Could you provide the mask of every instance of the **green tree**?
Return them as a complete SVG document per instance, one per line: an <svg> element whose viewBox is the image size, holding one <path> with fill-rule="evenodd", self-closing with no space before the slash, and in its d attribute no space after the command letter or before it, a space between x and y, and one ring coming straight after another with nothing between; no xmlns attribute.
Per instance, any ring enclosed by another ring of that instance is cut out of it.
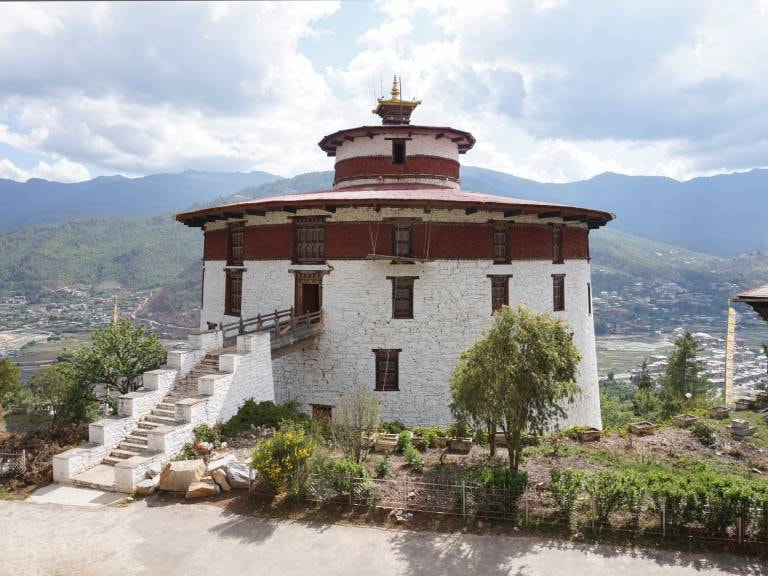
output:
<svg viewBox="0 0 768 576"><path fill-rule="evenodd" d="M698 355L701 351L701 347L691 333L687 331L675 341L675 349L670 353L665 375L661 380L664 393L672 399L679 400L686 398L686 394L690 394L693 400L708 397L711 393L711 384L704 374L704 368L703 361L699 359Z"/></svg>
<svg viewBox="0 0 768 576"><path fill-rule="evenodd" d="M615 395L603 392L600 397L601 417L604 428L617 428L624 427L635 419L635 414L633 410L633 404L629 401L625 401Z"/></svg>
<svg viewBox="0 0 768 576"><path fill-rule="evenodd" d="M565 407L581 391L575 381L580 355L572 341L572 335L566 323L548 313L537 314L521 306L514 309L505 307L495 315L493 324L486 334L461 355L451 378L452 410L456 416L468 416L474 421L495 423L502 428L509 451L509 468L515 473L520 466L523 432L541 434L566 415Z"/></svg>
<svg viewBox="0 0 768 576"><path fill-rule="evenodd" d="M76 384L70 373L63 364L56 364L39 370L32 376L28 384L28 388L32 396L33 408L51 413L53 426L57 424L61 415L63 400L71 396L68 392L68 388Z"/></svg>
<svg viewBox="0 0 768 576"><path fill-rule="evenodd" d="M647 366L647 359L644 359L641 365L640 370L638 373L632 376L632 383L636 386L638 390L652 390L654 387L654 383Z"/></svg>
<svg viewBox="0 0 768 576"><path fill-rule="evenodd" d="M82 347L64 355L63 359L70 365L75 381L82 384L107 384L109 388L123 394L134 391L140 387L143 372L159 368L166 360L166 350L162 347L156 334L149 333L143 325L134 326L130 319L123 318L114 323L92 333L92 346Z"/></svg>
<svg viewBox="0 0 768 576"><path fill-rule="evenodd" d="M20 381L20 368L6 356L0 360L0 407L8 408L17 401L21 390Z"/></svg>

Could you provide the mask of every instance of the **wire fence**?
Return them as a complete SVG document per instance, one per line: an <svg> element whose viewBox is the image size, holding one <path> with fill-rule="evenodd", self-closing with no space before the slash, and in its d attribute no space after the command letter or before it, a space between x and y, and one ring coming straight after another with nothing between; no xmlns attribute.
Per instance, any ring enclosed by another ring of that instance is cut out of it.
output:
<svg viewBox="0 0 768 576"><path fill-rule="evenodd" d="M21 451L5 452L0 452L0 478L4 478L16 476L24 474L26 472L27 464L26 451L22 449Z"/></svg>
<svg viewBox="0 0 768 576"><path fill-rule="evenodd" d="M509 486L484 486L477 483L461 481L449 482L430 482L402 479L347 478L342 482L333 483L319 476L311 476L306 483L306 489L301 491L300 501L315 504L345 504L352 508L456 516L465 520L480 519L506 522L518 526L532 528L553 528L583 532L621 533L642 536L686 538L697 540L732 542L742 544L768 544L768 506L743 510L741 514L729 514L733 522L721 523L716 530L704 522L682 518L679 508L666 502L643 498L630 508L625 507L611 512L605 520L600 520L597 503L591 495L577 498L571 518L565 518L552 491L528 486L522 490ZM274 490L256 481L251 488L251 495L274 498ZM698 518L714 518L724 512L704 505L697 515Z"/></svg>

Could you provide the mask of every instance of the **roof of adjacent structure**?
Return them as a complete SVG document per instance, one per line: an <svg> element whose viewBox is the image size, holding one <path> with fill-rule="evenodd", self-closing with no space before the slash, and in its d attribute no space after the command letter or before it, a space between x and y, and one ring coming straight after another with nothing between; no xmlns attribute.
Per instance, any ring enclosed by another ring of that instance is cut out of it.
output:
<svg viewBox="0 0 768 576"><path fill-rule="evenodd" d="M740 293L736 296L736 300L744 302L755 301L768 301L768 284L762 286L745 291Z"/></svg>
<svg viewBox="0 0 768 576"><path fill-rule="evenodd" d="M583 222L593 229L603 225L615 217L612 213L552 203L490 195L447 188L418 185L377 186L357 187L270 197L201 209L177 214L176 219L186 225L200 227L210 221L243 218L247 215L262 215L268 211L279 211L294 212L299 208L317 208L332 212L338 207L413 207L436 208L441 207L463 209L469 214L480 210L502 212L508 217L534 215L540 218L561 218L566 221Z"/></svg>
<svg viewBox="0 0 768 576"><path fill-rule="evenodd" d="M448 127L427 126L407 125L386 125L364 126L340 130L324 137L317 145L329 156L335 156L337 147L347 141L362 137L367 137L371 138L375 135L385 133L398 133L408 136L415 134L432 134L440 138L445 137L456 143L458 147L459 153L464 153L473 147L476 141L472 134L468 132Z"/></svg>

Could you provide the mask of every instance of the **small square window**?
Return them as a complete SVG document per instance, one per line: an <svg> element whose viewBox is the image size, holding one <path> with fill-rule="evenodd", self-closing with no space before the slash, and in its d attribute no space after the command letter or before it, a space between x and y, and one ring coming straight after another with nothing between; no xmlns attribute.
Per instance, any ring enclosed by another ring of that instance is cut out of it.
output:
<svg viewBox="0 0 768 576"><path fill-rule="evenodd" d="M375 391L395 391L399 390L399 349L373 349L375 356Z"/></svg>
<svg viewBox="0 0 768 576"><path fill-rule="evenodd" d="M294 218L295 257L297 262L323 262L325 259L325 221L321 218L306 217L308 218Z"/></svg>
<svg viewBox="0 0 768 576"><path fill-rule="evenodd" d="M553 284L553 311L565 311L565 274L552 274Z"/></svg>
<svg viewBox="0 0 768 576"><path fill-rule="evenodd" d="M406 144L405 140L392 140L392 164L406 164Z"/></svg>

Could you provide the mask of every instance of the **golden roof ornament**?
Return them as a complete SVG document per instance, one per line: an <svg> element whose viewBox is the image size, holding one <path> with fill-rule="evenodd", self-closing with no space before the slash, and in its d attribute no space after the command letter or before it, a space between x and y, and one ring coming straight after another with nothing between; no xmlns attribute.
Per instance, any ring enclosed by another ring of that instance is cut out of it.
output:
<svg viewBox="0 0 768 576"><path fill-rule="evenodd" d="M378 106L372 112L378 115L382 118L382 123L386 125L406 125L410 124L410 117L413 110L422 102L417 100L401 100L401 79L394 75L390 99L378 98Z"/></svg>

